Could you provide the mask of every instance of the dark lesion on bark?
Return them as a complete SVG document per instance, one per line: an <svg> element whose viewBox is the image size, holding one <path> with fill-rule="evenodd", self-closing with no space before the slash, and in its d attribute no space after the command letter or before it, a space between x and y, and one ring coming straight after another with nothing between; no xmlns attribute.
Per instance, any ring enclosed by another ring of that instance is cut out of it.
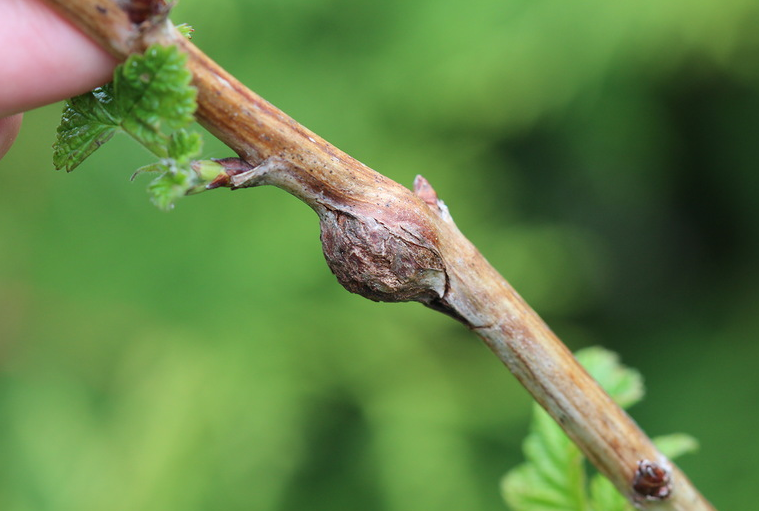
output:
<svg viewBox="0 0 759 511"><path fill-rule="evenodd" d="M447 210L427 181L420 176L416 179L413 192L400 186L388 191L384 199L348 196L321 183L314 182L307 169L278 158L270 158L254 166L238 157L214 160L225 168L225 172L207 187L212 188L227 186L236 189L270 184L282 188L300 198L315 210L320 220L322 248L327 264L341 285L349 291L374 301L389 302L416 301L465 323L464 319L445 301L450 286L445 262L437 247L438 238L434 223L416 208L429 208L435 215L447 219Z"/></svg>
<svg viewBox="0 0 759 511"><path fill-rule="evenodd" d="M321 215L321 240L325 257L330 268L338 280L347 290L375 301L395 302L414 301L429 303L441 299L445 293L446 287L445 265L439 254L432 248L423 246L406 237L399 235L375 218L363 216L357 217L339 210L326 210Z"/></svg>
<svg viewBox="0 0 759 511"><path fill-rule="evenodd" d="M390 229L373 218L358 218L344 212L328 210L321 214L321 237L323 250L328 265L341 285L349 291L375 301L392 302L417 301L432 309L445 314L469 326L469 322L458 313L446 300L449 282L443 258L435 249L418 244L406 237L397 235Z"/></svg>

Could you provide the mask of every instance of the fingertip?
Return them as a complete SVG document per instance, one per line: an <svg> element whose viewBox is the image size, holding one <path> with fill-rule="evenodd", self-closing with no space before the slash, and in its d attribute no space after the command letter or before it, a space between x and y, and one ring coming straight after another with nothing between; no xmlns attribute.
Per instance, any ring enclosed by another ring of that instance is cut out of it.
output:
<svg viewBox="0 0 759 511"><path fill-rule="evenodd" d="M4 157L14 142L19 132L22 122L23 114L18 114L3 118L0 118L0 160Z"/></svg>
<svg viewBox="0 0 759 511"><path fill-rule="evenodd" d="M3 56L0 72L0 82L3 90L0 96L0 116L6 116L71 97L92 89L108 81L116 64L115 59L45 3L40 0L10 0L0 19L0 47L16 48Z"/></svg>

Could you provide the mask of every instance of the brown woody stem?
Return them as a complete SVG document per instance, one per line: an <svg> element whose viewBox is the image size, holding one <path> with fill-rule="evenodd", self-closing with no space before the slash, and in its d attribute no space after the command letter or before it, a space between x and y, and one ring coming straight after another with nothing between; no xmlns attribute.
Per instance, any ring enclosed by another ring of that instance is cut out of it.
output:
<svg viewBox="0 0 759 511"><path fill-rule="evenodd" d="M230 180L220 185L238 188L268 184L284 189L307 203L319 214L325 258L341 284L349 290L378 301L418 301L458 319L478 334L559 424L601 472L639 509L702 511L714 509L693 486L686 476L660 453L632 419L611 400L548 327L456 227L447 210L425 179L417 177L413 192L374 171L315 135L240 83L174 30L167 20L164 0L47 0L116 57L121 60L153 43L174 44L189 55L188 64L198 91L198 121L242 158L221 160L230 170Z"/></svg>

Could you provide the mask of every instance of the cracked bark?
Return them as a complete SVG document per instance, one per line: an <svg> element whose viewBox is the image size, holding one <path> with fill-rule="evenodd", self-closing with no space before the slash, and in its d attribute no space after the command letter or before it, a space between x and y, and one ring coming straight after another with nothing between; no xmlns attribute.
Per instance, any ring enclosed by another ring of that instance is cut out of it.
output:
<svg viewBox="0 0 759 511"><path fill-rule="evenodd" d="M123 59L153 43L174 44L189 55L188 64L199 92L197 120L241 157L221 160L229 172L228 180L217 185L242 188L273 184L309 204L319 216L325 257L341 284L349 290L378 301L418 301L459 320L479 335L606 477L639 509L698 511L714 509L696 490L684 474L660 453L630 417L616 405L579 364L549 328L460 232L427 180L417 177L413 192L365 166L306 129L241 84L175 31L165 18L165 0L47 0L118 59Z"/></svg>

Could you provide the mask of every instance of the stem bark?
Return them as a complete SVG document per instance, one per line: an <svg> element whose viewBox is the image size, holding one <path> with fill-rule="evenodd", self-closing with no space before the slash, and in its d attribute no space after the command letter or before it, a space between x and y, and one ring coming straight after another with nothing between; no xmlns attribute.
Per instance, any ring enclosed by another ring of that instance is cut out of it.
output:
<svg viewBox="0 0 759 511"><path fill-rule="evenodd" d="M47 0L120 61L154 43L176 45L186 53L198 92L198 121L239 155L241 161L229 161L231 187L240 188L268 184L277 186L306 202L319 214L325 258L340 282L349 290L379 301L419 301L464 323L479 336L576 443L588 458L637 508L673 511L711 511L715 510L676 466L663 456L630 417L599 387L551 330L457 228L444 205L423 177L418 178L412 191L379 174L320 138L247 88L174 30L166 17L166 2L157 0Z"/></svg>

